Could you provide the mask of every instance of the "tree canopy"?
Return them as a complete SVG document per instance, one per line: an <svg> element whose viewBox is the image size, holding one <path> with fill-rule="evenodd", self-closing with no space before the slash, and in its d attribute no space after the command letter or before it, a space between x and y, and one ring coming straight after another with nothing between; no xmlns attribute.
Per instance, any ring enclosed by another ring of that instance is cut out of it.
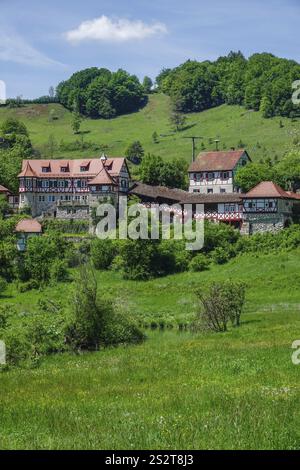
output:
<svg viewBox="0 0 300 470"><path fill-rule="evenodd" d="M17 176L21 170L22 164L22 160L29 157L32 154L33 150L28 131L26 127L23 123L16 119L9 118L3 122L0 128L0 136L4 142L0 151L0 183L16 193L19 186Z"/></svg>
<svg viewBox="0 0 300 470"><path fill-rule="evenodd" d="M214 62L207 61L199 62L189 60L183 64L173 69L163 69L156 80L159 90L169 95L174 102L178 102L181 112L197 112L226 103L233 105L244 105L247 109L261 110L265 118L279 115L283 116L292 117L300 111L292 102L292 83L300 77L300 64L294 61L280 58L268 53L254 54L247 60L241 52L232 52L227 56L221 57Z"/></svg>
<svg viewBox="0 0 300 470"><path fill-rule="evenodd" d="M171 161L164 161L160 156L148 154L143 159L139 169L139 178L143 183L153 185L161 185L173 188L187 189L187 163L178 159Z"/></svg>
<svg viewBox="0 0 300 470"><path fill-rule="evenodd" d="M132 75L121 69L116 72L110 72L108 69L92 67L78 72L72 75L70 79L59 84L56 91L59 102L67 108L93 118L110 118L137 110L146 103L145 89L136 76Z"/></svg>
<svg viewBox="0 0 300 470"><path fill-rule="evenodd" d="M261 182L269 180L278 184L286 190L296 190L300 188L300 150L296 148L289 151L278 163L271 162L251 163L238 170L235 179L236 184L240 187L243 192L246 192Z"/></svg>

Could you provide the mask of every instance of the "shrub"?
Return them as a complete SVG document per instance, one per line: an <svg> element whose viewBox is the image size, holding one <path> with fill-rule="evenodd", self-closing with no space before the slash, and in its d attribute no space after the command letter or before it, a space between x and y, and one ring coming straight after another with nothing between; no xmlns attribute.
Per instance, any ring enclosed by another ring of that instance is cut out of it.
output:
<svg viewBox="0 0 300 470"><path fill-rule="evenodd" d="M10 318L14 315L16 314L15 308L11 305L2 305L4 306L0 306L0 330L3 329L4 329L8 326Z"/></svg>
<svg viewBox="0 0 300 470"><path fill-rule="evenodd" d="M193 272L199 272L204 271L209 269L209 264L210 264L209 260L205 255L201 254L198 254L190 261L189 266L189 270Z"/></svg>
<svg viewBox="0 0 300 470"><path fill-rule="evenodd" d="M66 263L65 260L59 260L57 259L52 263L50 271L50 274L52 281L57 282L63 282L68 280L69 276Z"/></svg>
<svg viewBox="0 0 300 470"><path fill-rule="evenodd" d="M122 272L124 269L124 261L121 255L117 255L114 259L110 267L114 271Z"/></svg>
<svg viewBox="0 0 300 470"><path fill-rule="evenodd" d="M152 277L157 272L158 266L156 265L157 257L157 250L158 242L145 240L130 240L130 239L123 242L120 247L120 254L122 257L124 263L123 268L123 274L124 278L134 280L146 280Z"/></svg>
<svg viewBox="0 0 300 470"><path fill-rule="evenodd" d="M0 278L0 297L1 295L5 290L7 286L7 284L6 280L1 277Z"/></svg>
<svg viewBox="0 0 300 470"><path fill-rule="evenodd" d="M18 285L18 289L20 293L23 293L34 289L38 289L39 287L39 283L37 280L33 279L30 280L19 284Z"/></svg>
<svg viewBox="0 0 300 470"><path fill-rule="evenodd" d="M81 267L77 277L72 298L71 319L67 327L66 332L67 341L73 349L88 349L95 350L102 346L127 342L134 342L142 339L143 335L134 324L120 314L116 312L111 301L102 292L101 299L99 294L97 282L94 271L90 266L85 265Z"/></svg>
<svg viewBox="0 0 300 470"><path fill-rule="evenodd" d="M104 269L108 269L117 253L117 246L113 241L109 239L103 240L99 239L95 239L92 243L91 248L91 259L95 268L99 270Z"/></svg>
<svg viewBox="0 0 300 470"><path fill-rule="evenodd" d="M227 250L221 247L217 247L216 249L212 251L210 255L214 263L219 264L225 264L230 259L230 255Z"/></svg>
<svg viewBox="0 0 300 470"><path fill-rule="evenodd" d="M5 342L6 350L6 358L7 364L12 365L17 365L26 360L30 360L33 356L32 346L29 339L21 325L17 325L14 329L9 329L5 330L5 334L3 338Z"/></svg>
<svg viewBox="0 0 300 470"><path fill-rule="evenodd" d="M240 318L245 300L245 285L241 283L229 281L224 282L214 283L210 284L208 291L197 290L196 294L200 302L201 307L196 321L194 325L195 329L199 329L200 328L217 332L223 332L227 331L227 324L230 319L234 325L239 326L240 322Z"/></svg>
<svg viewBox="0 0 300 470"><path fill-rule="evenodd" d="M64 339L65 320L60 305L47 300L39 302L37 311L20 315L17 322L8 323L4 331L3 336L6 345L7 357L7 363L13 365L21 365L25 364L32 365L41 357L48 354L64 351L66 347Z"/></svg>

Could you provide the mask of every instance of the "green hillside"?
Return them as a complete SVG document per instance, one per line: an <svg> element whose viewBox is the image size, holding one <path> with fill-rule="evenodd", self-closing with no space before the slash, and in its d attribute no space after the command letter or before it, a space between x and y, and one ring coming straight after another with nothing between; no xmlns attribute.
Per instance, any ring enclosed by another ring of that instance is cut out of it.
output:
<svg viewBox="0 0 300 470"><path fill-rule="evenodd" d="M106 349L95 353L54 355L44 359L39 368L28 369L14 368L1 374L0 449L175 449L298 449L300 441L299 426L300 410L299 368L291 362L292 342L300 337L299 304L299 249L262 256L243 256L223 266L213 266L210 271L203 273L185 273L145 282L122 281L118 273L98 273L102 287L124 305L137 320L156 318L160 313L167 321L189 319L195 316L196 304L195 289L212 280L237 279L246 281L248 286L245 310L240 328L232 328L226 333L192 333L175 330L153 331L147 330L148 340L141 345ZM69 284L59 284L42 292L34 291L19 294L12 284L3 302L14 304L21 313L33 307L40 297L50 296L66 303L71 288ZM67 294L62 298L61 291Z"/></svg>
<svg viewBox="0 0 300 470"><path fill-rule="evenodd" d="M263 119L260 112L249 111L242 107L224 105L199 113L187 114L186 130L174 134L169 121L170 109L170 100L166 95L154 94L149 97L149 101L146 107L138 112L108 120L100 120L85 119L82 124L80 136L75 136L71 128L71 113L60 105L56 104L44 105L27 105L18 109L0 108L0 123L9 116L17 117L27 125L33 145L41 152L42 156L52 156L74 158L80 156L96 156L97 152L89 150L81 151L62 151L57 148L51 152L47 143L54 137L57 147L60 142L70 143L80 140L108 146L107 153L112 156L123 155L129 143L135 140L140 140L146 152L151 152L170 159L176 157L185 158L188 162L191 158L191 141L182 138L191 135L202 136L205 149L210 150L216 148L213 140L217 138L221 140L220 149L228 149L239 146L241 140L255 161L267 156L272 158L276 155L280 158L286 150L290 147L300 131L299 120L294 120L283 118ZM152 141L152 135L155 130L160 135L158 144ZM49 118L52 109L57 118L54 122ZM202 150L201 141L197 142L197 152Z"/></svg>

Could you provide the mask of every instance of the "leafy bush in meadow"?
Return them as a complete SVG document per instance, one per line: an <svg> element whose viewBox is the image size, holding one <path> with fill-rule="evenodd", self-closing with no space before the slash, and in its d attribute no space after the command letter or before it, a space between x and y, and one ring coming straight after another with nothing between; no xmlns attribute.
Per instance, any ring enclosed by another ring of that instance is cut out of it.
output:
<svg viewBox="0 0 300 470"><path fill-rule="evenodd" d="M49 354L66 350L64 338L65 319L60 305L48 300L43 300L38 303L36 310L32 312L25 312L17 314L15 310L8 307L8 315L4 327L2 323L1 337L6 342L7 362L10 365L31 365L43 356Z"/></svg>
<svg viewBox="0 0 300 470"><path fill-rule="evenodd" d="M189 267L190 271L195 272L201 272L209 269L210 262L208 258L204 255L200 253L193 257L189 264Z"/></svg>
<svg viewBox="0 0 300 470"><path fill-rule="evenodd" d="M26 365L31 366L37 364L43 356L70 350L97 350L102 347L127 343L134 343L144 340L144 335L132 319L116 309L111 299L103 292L99 291L98 284L91 267L84 265L79 269L68 306L64 307L59 303L50 299L41 299L33 310L29 312L17 313L15 309L8 306L0 307L0 337L4 340L6 345L8 365Z"/></svg>
<svg viewBox="0 0 300 470"><path fill-rule="evenodd" d="M91 260L95 268L100 270L103 269L108 269L111 265L113 260L118 252L118 248L116 243L112 240L108 239L106 240L102 240L97 238L92 242L91 249Z"/></svg>
<svg viewBox="0 0 300 470"><path fill-rule="evenodd" d="M96 350L103 346L140 341L145 337L135 324L120 313L116 311L111 300L106 296L104 292L99 292L97 281L93 269L89 266L85 265L80 268L74 287L72 298L72 303L69 322L66 329L66 339L68 344L74 349L89 349Z"/></svg>
<svg viewBox="0 0 300 470"><path fill-rule="evenodd" d="M244 283L229 281L223 281L225 282L212 283L207 290L198 290L196 293L200 304L200 308L197 317L197 319L193 326L196 329L200 329L209 330L217 332L223 332L227 331L227 325L230 320L234 326L239 326L243 307L245 300L245 295L246 287Z"/></svg>

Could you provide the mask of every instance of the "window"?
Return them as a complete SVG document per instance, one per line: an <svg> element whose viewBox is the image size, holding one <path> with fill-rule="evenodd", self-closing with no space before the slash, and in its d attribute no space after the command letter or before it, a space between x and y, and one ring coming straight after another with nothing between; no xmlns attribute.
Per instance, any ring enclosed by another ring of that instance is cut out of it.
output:
<svg viewBox="0 0 300 470"><path fill-rule="evenodd" d="M213 192L213 189L207 189L207 193L210 194L214 193Z"/></svg>
<svg viewBox="0 0 300 470"><path fill-rule="evenodd" d="M88 171L88 166L81 166L80 169L81 172L85 172Z"/></svg>
<svg viewBox="0 0 300 470"><path fill-rule="evenodd" d="M38 200L40 201L38 202L45 202L45 196L41 195L40 195Z"/></svg>
<svg viewBox="0 0 300 470"><path fill-rule="evenodd" d="M67 166L62 166L61 168L60 166L60 171L63 172L69 172L69 167Z"/></svg>
<svg viewBox="0 0 300 470"><path fill-rule="evenodd" d="M226 193L226 189L224 188L220 188L220 193Z"/></svg>
<svg viewBox="0 0 300 470"><path fill-rule="evenodd" d="M24 203L25 198L23 194L21 194L21 203Z"/></svg>
<svg viewBox="0 0 300 470"><path fill-rule="evenodd" d="M49 195L48 198L48 202L55 202L55 198L56 200L55 196L51 195Z"/></svg>
<svg viewBox="0 0 300 470"><path fill-rule="evenodd" d="M236 206L233 202L232 204L225 204L225 207L224 208L226 213L235 212L236 210Z"/></svg>
<svg viewBox="0 0 300 470"><path fill-rule="evenodd" d="M47 173L51 171L51 170L50 166L44 166L43 168L42 166L42 171L43 173Z"/></svg>
<svg viewBox="0 0 300 470"><path fill-rule="evenodd" d="M208 174L208 178L209 180L213 180L215 176L213 172L209 172Z"/></svg>
<svg viewBox="0 0 300 470"><path fill-rule="evenodd" d="M228 170L227 172L221 172L221 179L224 180L228 180L230 175L229 174Z"/></svg>
<svg viewBox="0 0 300 470"><path fill-rule="evenodd" d="M195 193L199 193L201 191L198 189L194 189L193 192Z"/></svg>

